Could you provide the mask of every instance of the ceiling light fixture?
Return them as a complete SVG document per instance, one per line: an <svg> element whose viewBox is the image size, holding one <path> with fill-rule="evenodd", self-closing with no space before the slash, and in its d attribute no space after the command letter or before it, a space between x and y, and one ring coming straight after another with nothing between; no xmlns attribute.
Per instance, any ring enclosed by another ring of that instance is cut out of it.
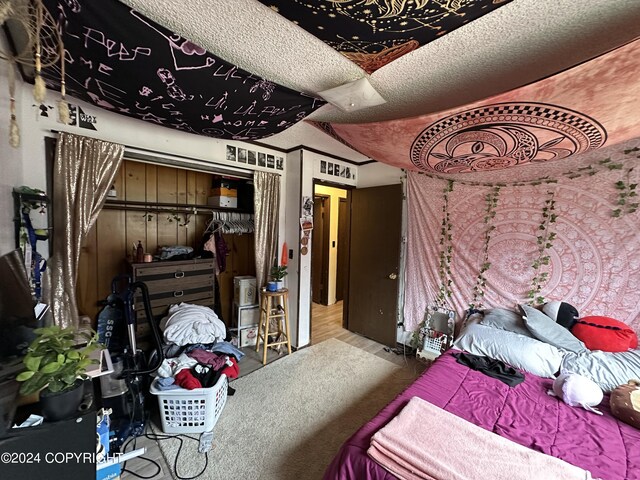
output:
<svg viewBox="0 0 640 480"><path fill-rule="evenodd" d="M362 78L327 90L325 90L317 93L327 101L341 110L346 112L350 112L386 103L386 101L373 87L366 76Z"/></svg>

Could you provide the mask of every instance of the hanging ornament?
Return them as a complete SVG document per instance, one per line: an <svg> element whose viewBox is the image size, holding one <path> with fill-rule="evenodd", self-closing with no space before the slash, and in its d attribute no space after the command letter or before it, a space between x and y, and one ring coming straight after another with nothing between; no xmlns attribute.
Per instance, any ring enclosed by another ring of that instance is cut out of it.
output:
<svg viewBox="0 0 640 480"><path fill-rule="evenodd" d="M42 63L41 60L41 44L40 35L42 24L42 11L43 7L40 2L36 2L35 7L36 17L35 46L35 74L33 95L36 102L43 104L46 96L46 85L41 76Z"/></svg>
<svg viewBox="0 0 640 480"><path fill-rule="evenodd" d="M61 79L61 98L58 102L58 121L66 125L70 124L70 115L69 106L66 100L65 66L65 55L64 46L60 43L59 48Z"/></svg>
<svg viewBox="0 0 640 480"><path fill-rule="evenodd" d="M13 148L17 148L20 144L20 135L16 117L15 98L15 67L13 63L9 62L8 78L10 99L10 116L9 139L9 143Z"/></svg>
<svg viewBox="0 0 640 480"><path fill-rule="evenodd" d="M4 23L7 18L12 14L13 10L10 0L0 0L0 25Z"/></svg>

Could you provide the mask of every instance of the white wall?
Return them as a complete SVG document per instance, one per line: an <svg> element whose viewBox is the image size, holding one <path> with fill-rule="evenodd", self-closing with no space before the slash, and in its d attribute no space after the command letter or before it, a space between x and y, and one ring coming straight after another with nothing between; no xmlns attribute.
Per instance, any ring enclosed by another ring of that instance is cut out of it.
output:
<svg viewBox="0 0 640 480"><path fill-rule="evenodd" d="M358 171L357 188L363 188L377 186L396 184L400 184L403 173L401 169L382 163L376 162L357 167Z"/></svg>
<svg viewBox="0 0 640 480"><path fill-rule="evenodd" d="M14 233L12 187L21 185L23 172L20 149L15 149L9 145L9 110L8 79L7 74L9 65L4 61L0 61L0 83L2 90L0 97L0 255L15 249L15 240ZM20 95L17 94L17 108L20 109ZM22 86L18 79L18 94ZM19 114L17 119L20 125L22 119ZM4 49L6 45L0 44L0 48Z"/></svg>

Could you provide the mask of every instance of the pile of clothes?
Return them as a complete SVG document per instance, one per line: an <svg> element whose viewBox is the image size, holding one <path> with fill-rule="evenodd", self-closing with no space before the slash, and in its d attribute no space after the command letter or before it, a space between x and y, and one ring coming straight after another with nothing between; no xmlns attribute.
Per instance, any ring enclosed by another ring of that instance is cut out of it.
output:
<svg viewBox="0 0 640 480"><path fill-rule="evenodd" d="M208 388L214 386L222 374L231 379L237 378L239 374L238 362L244 354L235 346L225 341L226 333L226 326L209 307L183 303L170 307L168 315L160 322L160 327L163 332L165 343L164 351L165 359L158 370L156 384L158 389L165 390L180 388L191 390L198 388ZM233 394L234 390L229 387L229 394Z"/></svg>

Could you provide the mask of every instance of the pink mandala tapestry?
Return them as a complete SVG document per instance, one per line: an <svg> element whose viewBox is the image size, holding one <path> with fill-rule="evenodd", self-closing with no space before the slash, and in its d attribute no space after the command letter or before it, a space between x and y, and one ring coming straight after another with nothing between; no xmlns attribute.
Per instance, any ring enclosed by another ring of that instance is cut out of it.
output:
<svg viewBox="0 0 640 480"><path fill-rule="evenodd" d="M500 170L535 163L550 163L619 143L640 136L640 39L570 69L532 84L480 101L446 111L397 120L357 124L315 123L317 127L358 151L378 161L409 170L438 173L468 173Z"/></svg>
<svg viewBox="0 0 640 480"><path fill-rule="evenodd" d="M627 182L639 183L640 173L628 168L638 162L638 153L624 153L640 145L640 141L635 140L603 152L613 161L624 165L623 169L601 169L595 174L572 178L572 172L603 159L602 155L567 159L568 174L560 174L559 168L552 172L540 165L528 168L529 178L535 178L537 174L551 173L558 183L515 186L511 183L501 188L488 250L490 267L485 275L487 284L483 301L485 307L496 306L513 309L519 303L525 303L528 291L532 288L533 264L538 255L536 241L542 218L542 209L550 191L554 191L556 222L552 230L558 235L549 251L550 261L544 268L548 275L541 292L547 300L563 300L576 306L581 315L604 315L627 323L640 333L640 210L616 218L611 215L620 196L615 184L625 178ZM426 306L435 302L441 284L439 275L440 231L443 215L443 191L446 179L410 172L408 176L408 239L406 269L405 328L413 331L423 318ZM488 186L462 184L460 175L448 177L454 179L453 191L448 195L453 251L451 265L453 285L449 305L457 311L460 318L472 299L472 292L482 261L486 227L483 222L486 206L485 197L490 190ZM471 178L479 182L503 181L510 170L504 170L501 177L494 174L471 174Z"/></svg>

